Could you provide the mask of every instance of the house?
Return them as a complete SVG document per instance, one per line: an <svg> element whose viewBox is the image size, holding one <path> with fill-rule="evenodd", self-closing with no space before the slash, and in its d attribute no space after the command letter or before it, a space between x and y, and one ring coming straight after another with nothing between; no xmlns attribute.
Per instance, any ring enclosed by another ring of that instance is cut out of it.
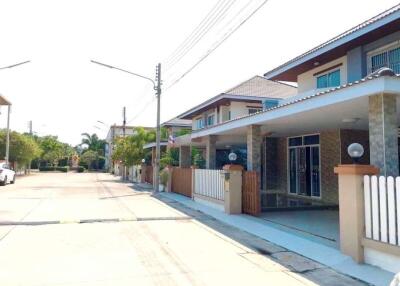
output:
<svg viewBox="0 0 400 286"><path fill-rule="evenodd" d="M205 130L208 130L225 123L260 112L266 107L296 95L296 87L275 81L268 80L260 76L255 76L234 87L202 103L178 116L180 118L192 121L192 126L193 134L186 135L176 138L176 146L180 147L181 152L188 154L190 146L195 146L204 152L203 156L206 160L206 168L213 169L220 168L228 162L227 155L233 147L240 155L240 159L246 160L246 145L240 136L233 134L230 136L208 137L200 137L195 135ZM181 159L186 163L182 166L190 166L190 161Z"/></svg>
<svg viewBox="0 0 400 286"><path fill-rule="evenodd" d="M294 94L286 94L277 100L269 100L262 106L262 101L243 103L240 116L233 116L232 108L227 112L224 106L223 94L181 115L180 118L191 118L194 123L192 133L176 140L181 148L199 146L205 149L206 169L216 169L217 150L224 147L235 152L235 147L244 148L247 154L244 166L248 171L257 173L261 199L261 209L266 212L276 209L287 209L306 206L328 207L340 206L338 177L333 170L337 165L353 163L347 151L348 146L355 142L360 143L365 151L359 163L376 166L380 176L399 176L399 150L398 129L400 118L399 110L400 82L400 4L380 14L265 73L263 78L256 78L262 82L291 82L298 86ZM394 214L400 212L394 209L394 199L387 199L390 193L379 199L377 195L372 195L371 202L365 201L366 210L373 204L372 214L365 215L365 225L369 225L371 215L374 232L373 239L365 235L368 251L368 262L392 271L400 269L400 249L392 243L400 245L400 234L394 235L394 242L388 243L387 232L396 232L395 222L400 223ZM340 228L357 228L358 234L365 232L362 226L345 226L347 218L341 215ZM223 199L223 190L220 197L216 196L208 200L209 205ZM310 212L307 222L320 219ZM207 182L206 175L198 171L202 183ZM328 229L333 227L331 220L321 225ZM194 186L193 195L197 193L201 186ZM253 107L258 109L253 112L242 110ZM367 198L372 191L364 188ZM255 92L249 90L248 99ZM294 225L295 229L301 229L301 225ZM202 200L208 194L203 192ZM233 108L237 103L229 104ZM215 188L218 192L222 187Z"/></svg>
<svg viewBox="0 0 400 286"><path fill-rule="evenodd" d="M125 136L134 135L135 133L135 128L139 127L137 126L125 126L115 125L115 124L111 126L107 134L105 141L106 141L105 152L105 169L108 170L113 173L118 175L122 175L122 169L117 162L113 163L112 157L114 142L116 138ZM150 130L152 128L144 127L146 130Z"/></svg>
<svg viewBox="0 0 400 286"><path fill-rule="evenodd" d="M176 118L172 119L162 123L160 126L166 130L166 134L162 137L160 141L160 145L161 153L165 152L169 148L174 146L174 142L176 137L184 134L190 134L192 125L192 121L184 119ZM145 162L153 167L156 155L156 142L149 142L142 147L145 149L151 149L151 158L150 162Z"/></svg>

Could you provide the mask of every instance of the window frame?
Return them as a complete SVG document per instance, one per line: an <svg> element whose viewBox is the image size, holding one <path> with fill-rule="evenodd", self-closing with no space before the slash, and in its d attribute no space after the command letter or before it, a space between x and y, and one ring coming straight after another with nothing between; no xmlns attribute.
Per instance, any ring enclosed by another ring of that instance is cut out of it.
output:
<svg viewBox="0 0 400 286"><path fill-rule="evenodd" d="M203 129L204 127L204 118L200 117L202 118L197 118L196 121L196 129Z"/></svg>
<svg viewBox="0 0 400 286"><path fill-rule="evenodd" d="M315 76L316 89L321 89L332 88L337 87L341 85L341 69L336 67L333 67L333 68L321 74L315 75L314 78ZM339 74L339 81L338 85L329 85L329 75L330 75L336 72L340 73ZM327 77L326 82L327 82L327 86L325 87L318 87L318 79L323 77Z"/></svg>
<svg viewBox="0 0 400 286"><path fill-rule="evenodd" d="M386 54L386 59L387 61L385 66L389 66L389 52L396 49L400 48L400 40L380 47L375 49L368 52L367 53L367 73L369 74L373 72L372 69L372 58L380 54Z"/></svg>
<svg viewBox="0 0 400 286"><path fill-rule="evenodd" d="M207 115L207 126L211 126L215 125L215 114L211 114ZM210 125L210 118L212 118L212 122Z"/></svg>

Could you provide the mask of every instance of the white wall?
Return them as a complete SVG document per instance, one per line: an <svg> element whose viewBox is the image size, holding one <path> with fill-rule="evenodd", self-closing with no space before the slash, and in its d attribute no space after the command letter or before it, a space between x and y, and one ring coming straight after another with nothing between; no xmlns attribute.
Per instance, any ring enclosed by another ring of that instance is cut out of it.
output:
<svg viewBox="0 0 400 286"><path fill-rule="evenodd" d="M391 272L396 273L400 272L400 257L381 252L370 248L364 248L364 255L365 263L366 263L377 266L383 269Z"/></svg>
<svg viewBox="0 0 400 286"><path fill-rule="evenodd" d="M297 81L298 83L298 94L305 93L314 93L317 91L316 86L316 77L312 75L320 71L324 70L341 63L342 65L339 67L340 71L341 86L342 85L347 83L347 56L343 56L335 60L323 65L317 67L302 74L298 75Z"/></svg>
<svg viewBox="0 0 400 286"><path fill-rule="evenodd" d="M248 109L254 107L262 107L262 104L260 103L255 103L237 102L231 102L230 108L231 114L231 119L234 119L239 117L244 116L249 114Z"/></svg>
<svg viewBox="0 0 400 286"><path fill-rule="evenodd" d="M212 114L213 112L215 116L214 123L215 124L227 121L229 118L229 110L231 113L231 120L243 116L248 115L248 109L256 107L262 108L262 103L252 103L232 101L229 106L223 105L219 105L220 111L218 115L217 108L210 109L204 112L200 115L193 118L192 123L192 129L195 130L197 129L196 123L196 119L203 118L206 120L206 116Z"/></svg>

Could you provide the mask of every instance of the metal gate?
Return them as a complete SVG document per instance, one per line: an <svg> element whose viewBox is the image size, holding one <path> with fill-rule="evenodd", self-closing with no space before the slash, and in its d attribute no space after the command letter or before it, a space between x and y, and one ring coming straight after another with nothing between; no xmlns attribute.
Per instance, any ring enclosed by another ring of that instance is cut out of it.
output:
<svg viewBox="0 0 400 286"><path fill-rule="evenodd" d="M246 213L252 215L257 216L261 213L260 190L260 174L255 171L243 171L242 194L242 209L243 213Z"/></svg>

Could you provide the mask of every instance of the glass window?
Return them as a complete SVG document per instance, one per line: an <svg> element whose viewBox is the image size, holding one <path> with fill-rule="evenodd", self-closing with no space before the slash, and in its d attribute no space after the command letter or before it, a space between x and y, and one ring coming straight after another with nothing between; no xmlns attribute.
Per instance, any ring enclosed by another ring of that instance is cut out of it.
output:
<svg viewBox="0 0 400 286"><path fill-rule="evenodd" d="M322 88L335 87L340 85L340 69L333 71L323 75L317 77L317 88Z"/></svg>
<svg viewBox="0 0 400 286"><path fill-rule="evenodd" d="M196 128L199 129L203 128L204 126L204 122L202 118L198 119L196 121Z"/></svg>
<svg viewBox="0 0 400 286"><path fill-rule="evenodd" d="M207 126L215 125L214 124L214 117L216 116L212 115L209 115L207 118Z"/></svg>
<svg viewBox="0 0 400 286"><path fill-rule="evenodd" d="M248 110L248 114L253 114L258 112L262 110L261 108L249 108Z"/></svg>
<svg viewBox="0 0 400 286"><path fill-rule="evenodd" d="M228 120L231 120L231 111L229 111L228 114Z"/></svg>
<svg viewBox="0 0 400 286"><path fill-rule="evenodd" d="M397 48L392 48L370 57L370 71L368 72L373 72L383 67L388 67L393 70L396 74L400 74L400 47L395 47Z"/></svg>
<svg viewBox="0 0 400 286"><path fill-rule="evenodd" d="M319 144L319 135L310 135L308 136L304 136L304 145L312 145Z"/></svg>
<svg viewBox="0 0 400 286"><path fill-rule="evenodd" d="M294 138L289 138L289 146L299 146L303 145L302 142L302 137L292 137Z"/></svg>
<svg viewBox="0 0 400 286"><path fill-rule="evenodd" d="M400 74L400 47L389 51L389 68L391 68L396 74Z"/></svg>

